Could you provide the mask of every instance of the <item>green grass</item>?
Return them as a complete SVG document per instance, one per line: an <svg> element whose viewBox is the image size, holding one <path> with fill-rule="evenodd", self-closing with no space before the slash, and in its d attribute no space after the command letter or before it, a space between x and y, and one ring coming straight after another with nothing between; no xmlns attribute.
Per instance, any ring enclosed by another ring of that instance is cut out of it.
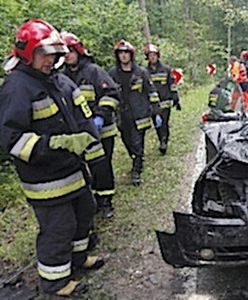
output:
<svg viewBox="0 0 248 300"><path fill-rule="evenodd" d="M101 236L101 244L99 249L104 253L114 253L125 252L125 249L138 249L143 240L154 238L154 228L162 227L163 222L176 206L178 201L177 191L182 182L180 181L185 171L184 167L186 154L191 152L197 136L201 114L206 109L207 97L210 87L206 87L189 91L186 96L182 96L182 112L173 110L171 120L171 134L167 156L160 156L158 149L158 143L154 128L150 129L146 135L144 171L142 175L143 182L140 187L134 187L130 185L130 178L131 161L119 137L116 140L114 159L117 192L114 198L115 218L107 223L97 219L97 226ZM32 210L27 204L19 187L15 176L11 167L6 167L1 169L0 182L1 193L0 200L0 258L14 262L17 266L25 264L34 253L34 249L36 230L36 222ZM134 258L139 255L137 251L132 251Z"/></svg>

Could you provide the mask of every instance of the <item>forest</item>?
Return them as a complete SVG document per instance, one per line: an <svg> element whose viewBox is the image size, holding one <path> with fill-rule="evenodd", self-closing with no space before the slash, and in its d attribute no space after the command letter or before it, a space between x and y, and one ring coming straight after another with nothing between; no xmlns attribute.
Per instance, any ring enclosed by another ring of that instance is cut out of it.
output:
<svg viewBox="0 0 248 300"><path fill-rule="evenodd" d="M151 32L151 41L160 47L164 62L174 67L179 67L183 69L186 84L201 84L207 81L206 67L210 62L217 65L217 76L222 77L226 68L228 56L233 55L239 56L240 52L247 48L248 36L248 4L246 0L180 0L176 1L168 0L146 0L146 10ZM3 61L4 57L8 54L13 46L16 29L25 21L31 18L43 18L60 30L72 31L80 37L86 46L93 54L96 62L107 69L114 63L113 46L119 39L124 38L134 44L137 50L136 59L144 65L143 48L146 41L143 31L143 21L145 16L140 9L140 1L134 0L76 0L72 1L66 0L45 0L41 2L37 0L21 0L5 1L1 0L0 33L0 60Z"/></svg>
<svg viewBox="0 0 248 300"><path fill-rule="evenodd" d="M214 84L226 75L228 57L232 55L239 57L241 50L248 50L248 0L242 0L107 0L16 0L8 1L0 0L0 63L4 60L14 46L16 29L24 22L33 18L45 19L60 31L70 31L76 34L92 54L97 64L108 70L115 62L113 49L116 42L124 38L136 47L135 60L144 67L147 63L142 49L148 40L144 29L148 19L151 42L159 46L161 54L161 61L175 68L181 68L184 76L184 83L178 87L182 111L172 109L170 145L167 154L163 156L159 155L158 146L154 128L149 129L145 143L146 156L143 180L140 188L131 186L129 181L130 171L130 159L118 135L116 139L113 161L117 190L114 200L115 216L111 221L96 220L96 228L101 238L96 250L106 259L106 266L101 270L86 277L88 282L94 287L84 299L107 300L173 299L171 294L182 292L178 285L183 286L182 280L185 276L165 266L157 249L158 245L155 235L155 229L164 227L172 215L172 211L180 206L190 188L191 172L195 162L194 154L200 141L199 123L203 112L207 109L208 95ZM34 266L35 248L35 239L38 229L32 209L27 203L12 164L8 162L0 162L0 264L0 279L13 274L12 270L32 263L27 280L32 284L38 280ZM207 72L207 64L216 64L218 70L214 76L209 76ZM0 66L0 83L4 73ZM146 13L141 7L145 3ZM168 294L166 299L164 290Z"/></svg>

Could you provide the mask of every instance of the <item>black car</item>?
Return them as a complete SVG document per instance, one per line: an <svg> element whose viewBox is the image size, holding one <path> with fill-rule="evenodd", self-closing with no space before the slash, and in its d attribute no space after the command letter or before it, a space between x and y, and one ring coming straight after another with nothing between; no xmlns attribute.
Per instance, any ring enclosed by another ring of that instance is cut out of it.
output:
<svg viewBox="0 0 248 300"><path fill-rule="evenodd" d="M192 208L192 213L188 214L174 211L175 233L170 233L159 231L156 232L163 259L168 263L176 267L193 266L205 266L214 265L227 266L248 265L248 211L247 207L248 203L248 123L247 119L238 119L229 120L225 122L222 120L203 125L206 138L209 143L208 147L210 144L212 148L205 167L201 173L195 184L191 202Z"/></svg>

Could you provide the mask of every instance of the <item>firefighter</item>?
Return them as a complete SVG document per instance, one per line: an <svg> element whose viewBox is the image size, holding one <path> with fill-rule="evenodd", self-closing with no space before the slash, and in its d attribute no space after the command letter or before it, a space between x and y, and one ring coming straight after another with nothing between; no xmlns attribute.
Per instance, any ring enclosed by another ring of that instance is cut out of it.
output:
<svg viewBox="0 0 248 300"><path fill-rule="evenodd" d="M92 226L95 204L87 183L83 157L89 155L100 159L100 153L94 149L101 147L98 133L94 125L91 112L84 98L76 84L63 74L59 74L54 70L54 66L61 56L67 53L68 49L63 43L58 32L48 23L39 19L33 19L21 25L16 34L15 47L5 65L5 70L9 72L3 85L0 96L0 141L5 150L14 158L14 163L24 192L35 213L39 226L36 246L38 271L44 293L53 298L58 296L65 297L74 296L81 299L83 293L87 291L88 286L75 279L73 274L90 269L100 268L104 264L103 260L96 257L89 256L86 250L89 239L89 231Z"/></svg>
<svg viewBox="0 0 248 300"><path fill-rule="evenodd" d="M115 45L114 50L116 58L116 66L111 69L109 73L110 75L119 86L121 95L118 125L121 135L122 140L128 151L129 155L132 159L133 163L131 174L131 183L135 186L139 186L141 179L139 178L143 168L144 148L144 141L146 129L151 128L151 103L155 108L158 101L158 94L153 90L149 76L145 69L138 66L134 61L135 48L128 42L124 40L122 40ZM160 126L159 122L159 118L157 118L158 123L157 126ZM157 111L154 108L154 113Z"/></svg>
<svg viewBox="0 0 248 300"><path fill-rule="evenodd" d="M92 187L94 191L98 206L103 218L109 218L113 216L112 198L115 192L113 167L112 166L112 157L114 146L114 138L116 134L115 113L119 103L119 99L117 87L111 77L101 67L94 63L92 57L76 35L66 32L62 32L61 36L64 42L68 47L70 52L65 57L66 68L65 69L65 74L69 76L81 89L93 113L94 121L96 126L100 133L101 139L105 152L106 158L98 164L90 165L93 177L93 183Z"/></svg>
<svg viewBox="0 0 248 300"><path fill-rule="evenodd" d="M170 131L169 130L169 122L171 111L171 107L175 106L177 110L181 110L179 98L175 81L171 72L171 68L167 65L163 65L160 61L160 51L157 46L151 44L147 44L144 49L144 53L148 63L147 69L156 88L158 92L160 101L159 103L160 107L160 115L162 119L162 126L156 129L160 144L159 149L162 155L166 154ZM157 121L153 116L153 122Z"/></svg>

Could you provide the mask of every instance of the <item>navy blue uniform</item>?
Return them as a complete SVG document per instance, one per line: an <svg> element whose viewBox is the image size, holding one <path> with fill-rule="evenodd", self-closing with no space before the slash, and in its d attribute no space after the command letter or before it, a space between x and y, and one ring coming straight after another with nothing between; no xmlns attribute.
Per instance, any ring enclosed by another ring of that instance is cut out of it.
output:
<svg viewBox="0 0 248 300"><path fill-rule="evenodd" d="M83 166L85 160L95 160L104 155L98 134L91 117L91 112L75 83L63 74L56 74L48 76L28 66L19 64L16 69L7 77L1 90L0 99L0 140L3 147L14 159L14 163L25 195L33 207L40 225L40 230L37 240L38 272L42 280L42 284L45 292L52 293L57 291L68 283L70 279L72 266L76 264L82 264L86 258L86 251L89 231L92 225L95 208L94 200L88 187L85 170ZM54 149L50 146L51 137L66 135L70 137L79 136L86 132L95 140L83 151L81 157L63 148Z"/></svg>
<svg viewBox="0 0 248 300"><path fill-rule="evenodd" d="M169 131L169 122L171 110L171 107L176 105L179 103L179 99L176 85L172 76L170 67L162 64L158 62L155 67L155 68L149 63L147 69L151 77L153 84L154 84L159 95L160 114L162 118L162 126L159 128L155 128L160 142L164 142L167 146L170 132ZM155 125L155 118L152 119Z"/></svg>
<svg viewBox="0 0 248 300"><path fill-rule="evenodd" d="M93 176L93 181L92 188L98 201L99 206L103 206L103 202L108 206L112 206L111 201L113 194L114 196L115 190L114 175L112 163L112 158L114 146L114 138L116 135L115 115L119 104L119 97L116 85L107 72L92 61L91 57L85 56L79 56L79 61L77 65L74 69L67 65L65 69L65 74L69 76L80 88L88 104L92 111L94 116L101 116L104 120L103 127L100 132L101 139L105 153L105 159L97 164L90 164L90 168Z"/></svg>
<svg viewBox="0 0 248 300"><path fill-rule="evenodd" d="M137 157L142 158L144 155L144 142L145 130L151 127L152 105L158 103L158 97L151 83L148 73L142 68L133 63L131 72L123 71L119 65L112 68L109 72L110 75L119 86L121 94L120 111L118 123L122 138L130 156L133 158Z"/></svg>

